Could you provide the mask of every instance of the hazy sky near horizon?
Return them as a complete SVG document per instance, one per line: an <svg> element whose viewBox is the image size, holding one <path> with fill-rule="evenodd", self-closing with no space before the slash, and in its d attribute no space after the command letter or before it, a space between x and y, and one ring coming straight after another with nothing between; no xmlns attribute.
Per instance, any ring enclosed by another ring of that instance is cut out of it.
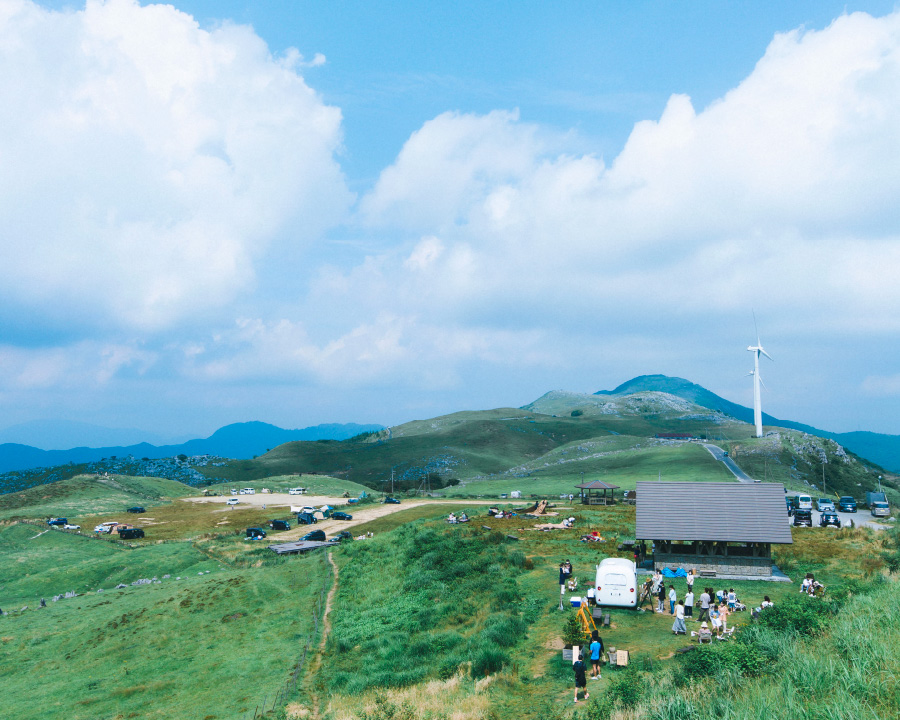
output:
<svg viewBox="0 0 900 720"><path fill-rule="evenodd" d="M900 433L900 13L893 2L458 2L454 4L193 0L158 6L126 0L76 2L0 0L0 425L49 417L148 430L163 436L204 435L229 422L260 420L288 427L348 421L392 424L459 410L522 405L555 388L590 393L651 372L684 377L736 402L750 406L754 316L773 363L763 361L765 412L827 429Z"/></svg>

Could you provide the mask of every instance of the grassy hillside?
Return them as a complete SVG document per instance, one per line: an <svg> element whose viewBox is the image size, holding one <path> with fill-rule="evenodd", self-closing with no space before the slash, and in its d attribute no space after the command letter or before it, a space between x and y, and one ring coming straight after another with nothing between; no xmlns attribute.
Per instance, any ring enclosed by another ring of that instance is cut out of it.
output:
<svg viewBox="0 0 900 720"><path fill-rule="evenodd" d="M319 558L298 559L294 562L243 570L215 567L211 574L187 574L177 581L174 576L159 583L89 594L0 618L0 670L4 691L0 696L0 716L19 720L121 718L200 718L220 720L242 718L282 686L313 627L310 609L330 576ZM149 567L129 567L130 579L149 574ZM147 555L151 549L143 548L131 555ZM87 550L91 541L81 541L81 548Z"/></svg>
<svg viewBox="0 0 900 720"><path fill-rule="evenodd" d="M644 440L660 432L688 432L704 435L710 427L721 436L738 438L749 434L749 427L711 416L686 402L656 393L637 398L620 400L616 412L572 414L573 407L565 416L527 408L458 413L425 421L416 421L367 437L363 441L288 443L255 460L228 463L223 467L208 467L201 470L211 478L262 478L304 471L327 473L379 489L389 482L392 467L395 475L395 487L416 489L430 473L432 488L439 487L451 479L480 479L505 473L525 473L558 464L558 453L570 445L586 441L610 443L610 452L619 449L629 452ZM652 476L665 468L653 468ZM534 406L543 411L540 401Z"/></svg>
<svg viewBox="0 0 900 720"><path fill-rule="evenodd" d="M164 478L148 477L82 475L44 485L36 486L19 492L0 495L0 519L21 518L45 518L49 516L79 517L107 512L120 512L132 505L151 507L165 503L171 499L185 496L193 493L192 489L181 483Z"/></svg>
<svg viewBox="0 0 900 720"><path fill-rule="evenodd" d="M185 542L149 546L136 551L129 547L97 538L42 528L31 524L15 524L0 529L0 557L4 566L3 581L0 587L0 607L7 608L28 605L34 607L42 597L49 598L66 592L91 593L102 587L108 589L120 583L128 584L139 579L165 575L196 575L199 571L218 570L220 565Z"/></svg>
<svg viewBox="0 0 900 720"><path fill-rule="evenodd" d="M204 490L210 493L230 494L231 488L251 487L258 491L265 488L273 492L285 492L294 487L306 487L311 495L323 495L339 497L346 492L355 497L364 491L371 491L371 488L341 478L337 478L326 475L297 474L299 475L281 475L269 476L262 479L247 480L240 483L232 482L217 483L207 486Z"/></svg>

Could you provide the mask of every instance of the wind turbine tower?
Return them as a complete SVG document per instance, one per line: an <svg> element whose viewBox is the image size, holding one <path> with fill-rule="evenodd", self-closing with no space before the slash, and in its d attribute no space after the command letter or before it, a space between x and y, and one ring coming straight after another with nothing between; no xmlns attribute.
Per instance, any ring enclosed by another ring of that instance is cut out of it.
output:
<svg viewBox="0 0 900 720"><path fill-rule="evenodd" d="M769 359L774 361L768 353L762 348L757 331L757 345L748 347L747 350L754 353L754 359L755 363L754 368L749 374L753 376L754 380L754 418L756 430L756 437L759 438L763 436L762 423L761 396L760 391L761 379L759 369L759 363L760 355L764 355Z"/></svg>

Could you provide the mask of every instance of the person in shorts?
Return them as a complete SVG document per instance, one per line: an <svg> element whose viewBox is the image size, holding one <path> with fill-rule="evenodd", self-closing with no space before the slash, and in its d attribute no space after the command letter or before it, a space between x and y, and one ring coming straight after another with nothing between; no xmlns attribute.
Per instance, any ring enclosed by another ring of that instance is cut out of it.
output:
<svg viewBox="0 0 900 720"><path fill-rule="evenodd" d="M579 689L584 690L584 699L590 698L587 691L586 670L585 664L582 658L582 648L577 645L573 647L573 669L575 676L575 683L574 702L578 703L578 695Z"/></svg>
<svg viewBox="0 0 900 720"><path fill-rule="evenodd" d="M692 613L694 602L694 594L691 586L686 594L684 600L684 612L685 618L692 618Z"/></svg>
<svg viewBox="0 0 900 720"><path fill-rule="evenodd" d="M591 664L591 675L593 679L601 679L601 658L603 650L603 643L599 636L598 631L594 630L592 634L591 642L589 647Z"/></svg>

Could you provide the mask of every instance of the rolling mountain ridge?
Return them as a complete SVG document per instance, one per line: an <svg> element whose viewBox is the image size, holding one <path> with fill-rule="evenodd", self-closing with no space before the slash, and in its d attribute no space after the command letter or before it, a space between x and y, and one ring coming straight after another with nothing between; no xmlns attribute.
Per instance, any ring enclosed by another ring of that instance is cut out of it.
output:
<svg viewBox="0 0 900 720"><path fill-rule="evenodd" d="M753 409L731 402L700 386L681 378L658 375L647 375L634 378L620 385L611 391L597 391L594 396L620 397L640 392L663 392L680 397L693 403L727 415L746 423L754 424ZM779 419L764 412L762 416L764 425L788 428L834 440L854 453L871 461L892 472L900 472L900 436L861 431L838 433L823 430L798 422Z"/></svg>
<svg viewBox="0 0 900 720"><path fill-rule="evenodd" d="M190 440L180 444L156 446L145 442L131 445L93 448L79 447L66 450L42 450L38 448L15 443L0 444L0 472L6 472L41 467L51 467L72 463L79 464L93 462L113 456L157 459L182 455L212 455L236 459L252 458L284 443L299 440L344 440L362 433L381 430L383 426L372 424L325 424L294 430L283 429L267 423L255 421L227 425L219 429L208 438Z"/></svg>

